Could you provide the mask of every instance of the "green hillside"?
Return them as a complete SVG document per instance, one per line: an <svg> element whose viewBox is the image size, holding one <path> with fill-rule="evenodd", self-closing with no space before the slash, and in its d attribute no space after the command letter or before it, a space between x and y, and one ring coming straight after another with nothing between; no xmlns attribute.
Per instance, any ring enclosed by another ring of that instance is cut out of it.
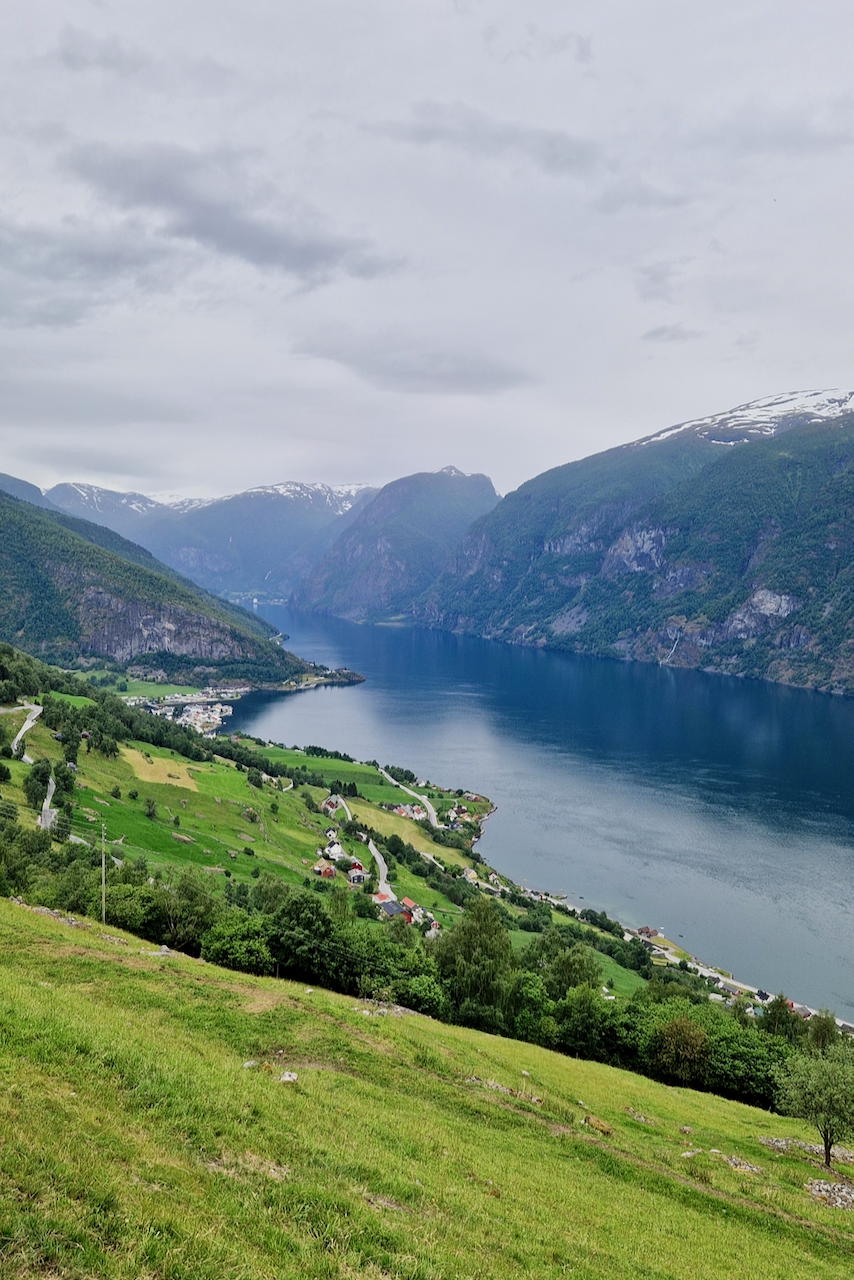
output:
<svg viewBox="0 0 854 1280"><path fill-rule="evenodd" d="M125 663L145 658L174 677L200 667L224 677L282 681L309 668L273 643L270 626L253 616L211 596L157 563L147 552L105 528L40 509L0 492L0 637L27 651L70 662L85 656L99 656Z"/></svg>
<svg viewBox="0 0 854 1280"><path fill-rule="evenodd" d="M316 609L360 621L375 621L392 618L406 611L413 600L438 576L471 523L495 506L499 499L486 475L465 476L452 467L436 473L420 473L388 484L362 511L297 588L291 600L300 607Z"/></svg>
<svg viewBox="0 0 854 1280"><path fill-rule="evenodd" d="M524 640L532 623L554 617L575 598L580 581L594 572L609 544L626 522L652 497L700 470L715 456L714 445L693 435L657 443L653 449L616 448L551 470L531 480L503 498L495 508L472 525L450 564L411 610L418 621L495 638ZM563 563L570 554L573 565Z"/></svg>
<svg viewBox="0 0 854 1280"><path fill-rule="evenodd" d="M0 1118L0 1271L12 1280L34 1277L175 1280L386 1277L450 1280L472 1277L626 1277L766 1280L849 1276L854 1261L850 1216L814 1200L805 1184L820 1175L803 1149L773 1150L762 1139L813 1138L798 1122L509 1041L289 982L242 976L156 949L114 929L68 926L0 902L0 1000L3 1049Z"/></svg>

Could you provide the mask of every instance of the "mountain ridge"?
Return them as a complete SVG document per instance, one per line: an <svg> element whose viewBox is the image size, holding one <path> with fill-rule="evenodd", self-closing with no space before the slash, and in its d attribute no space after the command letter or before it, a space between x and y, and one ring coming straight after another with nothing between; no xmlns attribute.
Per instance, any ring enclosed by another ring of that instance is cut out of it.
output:
<svg viewBox="0 0 854 1280"><path fill-rule="evenodd" d="M274 629L262 620L212 596L156 562L147 551L125 541L113 531L41 508L0 492L0 638L38 656L69 662L88 657L123 663L144 660L171 671L196 669L263 681L283 681L308 670L308 665L279 647L272 638Z"/></svg>

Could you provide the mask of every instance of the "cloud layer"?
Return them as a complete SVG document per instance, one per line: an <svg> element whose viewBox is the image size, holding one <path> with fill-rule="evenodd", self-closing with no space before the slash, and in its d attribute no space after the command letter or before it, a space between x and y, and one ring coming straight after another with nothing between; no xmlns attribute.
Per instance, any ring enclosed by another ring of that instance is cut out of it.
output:
<svg viewBox="0 0 854 1280"><path fill-rule="evenodd" d="M0 11L0 162L0 433L6 469L47 486L62 479L208 495L287 478L381 482L424 466L430 456L490 474L503 492L548 466L785 388L846 385L850 366L850 223L854 102L848 65L854 13L844 0L761 0L696 7L661 1L565 4L451 0L415 7L327 0L320 6L247 0L239 11L194 0L180 5L54 7L37 1Z"/></svg>

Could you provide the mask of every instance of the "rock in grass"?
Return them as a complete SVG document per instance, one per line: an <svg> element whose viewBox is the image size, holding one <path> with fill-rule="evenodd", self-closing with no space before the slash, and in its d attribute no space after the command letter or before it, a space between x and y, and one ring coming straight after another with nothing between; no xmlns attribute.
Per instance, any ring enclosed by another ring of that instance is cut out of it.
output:
<svg viewBox="0 0 854 1280"><path fill-rule="evenodd" d="M284 1071L279 1078L279 1082L284 1083L292 1083L296 1082L298 1078L297 1073L289 1071Z"/></svg>

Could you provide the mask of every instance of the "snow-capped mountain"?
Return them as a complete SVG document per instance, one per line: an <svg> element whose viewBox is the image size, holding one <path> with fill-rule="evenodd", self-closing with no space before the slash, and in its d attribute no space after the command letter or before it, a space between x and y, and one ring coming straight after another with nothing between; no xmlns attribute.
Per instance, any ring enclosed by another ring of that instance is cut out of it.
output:
<svg viewBox="0 0 854 1280"><path fill-rule="evenodd" d="M785 393L752 401L721 413L675 425L643 439L627 447L633 448L661 441L680 434L691 433L713 444L734 445L762 436L773 436L813 421L823 421L854 412L854 391L838 390L815 390Z"/></svg>
<svg viewBox="0 0 854 1280"><path fill-rule="evenodd" d="M167 509L163 503L140 493L115 491L84 483L62 483L45 492L45 497L55 506L73 516L112 528L123 536L132 537L140 522L157 513L162 513Z"/></svg>
<svg viewBox="0 0 854 1280"><path fill-rule="evenodd" d="M106 526L147 548L159 559L214 592L288 594L297 580L324 554L332 542L376 491L367 486L288 481L254 488L224 497L183 499L164 494L151 497L134 492L122 493L79 482L57 485L45 496L65 513Z"/></svg>

